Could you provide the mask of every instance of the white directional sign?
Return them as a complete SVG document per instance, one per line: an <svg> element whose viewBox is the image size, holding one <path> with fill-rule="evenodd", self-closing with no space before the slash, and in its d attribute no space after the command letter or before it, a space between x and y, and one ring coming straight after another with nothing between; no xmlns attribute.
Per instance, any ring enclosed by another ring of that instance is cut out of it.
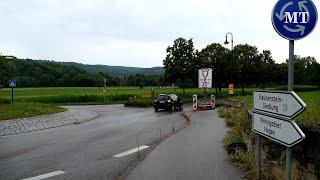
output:
<svg viewBox="0 0 320 180"><path fill-rule="evenodd" d="M296 124L294 121L289 121L278 119L271 117L265 115L259 114L255 112L253 116L252 126L252 130L256 133L288 147L291 147L297 144L302 141L305 137L304 133L301 130Z"/></svg>
<svg viewBox="0 0 320 180"><path fill-rule="evenodd" d="M254 111L258 111L265 114L267 113L270 114L270 113L274 116L282 117L283 118L292 120L293 119L298 115L305 110L306 105L293 91L291 92L273 92L261 91L258 91L254 92L254 106L253 104Z"/></svg>

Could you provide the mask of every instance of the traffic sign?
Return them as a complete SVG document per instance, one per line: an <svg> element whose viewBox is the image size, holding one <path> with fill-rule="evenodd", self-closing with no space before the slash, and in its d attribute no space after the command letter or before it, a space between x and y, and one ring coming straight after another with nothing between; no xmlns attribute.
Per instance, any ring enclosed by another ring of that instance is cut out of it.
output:
<svg viewBox="0 0 320 180"><path fill-rule="evenodd" d="M297 40L305 37L312 32L316 25L318 17L317 9L312 0L279 0L276 4L272 12L272 23L274 28L279 35L286 39L291 40Z"/></svg>
<svg viewBox="0 0 320 180"><path fill-rule="evenodd" d="M14 88L12 87L16 87L16 80L9 80L9 87Z"/></svg>
<svg viewBox="0 0 320 180"><path fill-rule="evenodd" d="M301 130L294 121L290 121L284 120L279 119L254 112L253 117L252 125L252 129L254 132L259 134L278 143L279 143L288 147L291 147L297 144L302 141L305 137L304 133Z"/></svg>
<svg viewBox="0 0 320 180"><path fill-rule="evenodd" d="M272 116L275 116L283 118L292 120L293 119L305 110L306 106L306 104L300 99L296 93L292 91L290 92L283 92L277 91L279 92L259 91L255 91L254 94L254 99L253 110L257 112L258 111L263 114L272 114Z"/></svg>
<svg viewBox="0 0 320 180"><path fill-rule="evenodd" d="M229 95L233 95L234 93L234 84L229 84L228 89L228 93Z"/></svg>
<svg viewBox="0 0 320 180"><path fill-rule="evenodd" d="M212 68L202 68L204 69L199 69L198 72L198 87L201 88L212 88Z"/></svg>

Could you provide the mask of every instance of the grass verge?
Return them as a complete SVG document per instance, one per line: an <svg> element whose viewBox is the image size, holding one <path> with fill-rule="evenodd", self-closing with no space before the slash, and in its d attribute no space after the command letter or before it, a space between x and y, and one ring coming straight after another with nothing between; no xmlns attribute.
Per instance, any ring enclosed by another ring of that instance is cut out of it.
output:
<svg viewBox="0 0 320 180"><path fill-rule="evenodd" d="M244 139L242 133L245 129L250 128L250 123L247 119L247 114L244 108L233 108L223 107L223 106L219 108L219 116L225 119L226 124L229 128L229 130L223 140L223 144L225 148L229 151L230 146L232 146L232 144L240 143L244 143ZM245 177L249 179L254 179L255 176L254 171L254 152L252 148L248 147L246 151L242 150L244 149L237 149L236 147L234 153L229 153L228 151L229 156L228 157L230 161L231 162L245 172ZM249 132L249 136L252 136L251 132Z"/></svg>
<svg viewBox="0 0 320 180"><path fill-rule="evenodd" d="M66 109L52 104L32 103L27 103L15 102L17 103L1 104L0 105L0 120L4 120L22 118L51 114L66 111Z"/></svg>
<svg viewBox="0 0 320 180"><path fill-rule="evenodd" d="M253 145L254 141L254 134L250 128L250 120L248 120L248 115L245 108L219 107L219 113L220 117L225 118L226 124L229 128L228 134L224 137L223 142L224 146L228 152L229 156L228 157L230 162L231 162L245 172L245 178L250 179L255 179L255 162ZM285 148L265 138L261 137L262 148L261 161L261 179L272 179L276 180L285 179ZM298 163L298 159L302 160L303 155L298 155L293 159L292 168L292 179L317 179L314 165L310 164L306 167L306 163L305 159L302 163ZM234 144L239 144L244 142L247 146L247 150L237 149L230 154L230 147L234 148ZM303 154L302 149L300 149L306 146L298 145L295 149L296 154L300 153ZM309 148L308 152L313 152Z"/></svg>

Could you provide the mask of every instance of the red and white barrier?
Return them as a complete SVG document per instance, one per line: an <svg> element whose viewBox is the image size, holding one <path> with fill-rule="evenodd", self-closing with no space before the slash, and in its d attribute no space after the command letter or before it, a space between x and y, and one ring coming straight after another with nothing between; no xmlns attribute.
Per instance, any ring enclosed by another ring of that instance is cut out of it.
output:
<svg viewBox="0 0 320 180"><path fill-rule="evenodd" d="M193 96L193 104L192 109L194 112L197 111L197 107L198 109L197 104L198 104L197 100L197 96L195 93Z"/></svg>
<svg viewBox="0 0 320 180"><path fill-rule="evenodd" d="M213 95L211 95L211 101L212 109L215 109L216 103L215 96Z"/></svg>

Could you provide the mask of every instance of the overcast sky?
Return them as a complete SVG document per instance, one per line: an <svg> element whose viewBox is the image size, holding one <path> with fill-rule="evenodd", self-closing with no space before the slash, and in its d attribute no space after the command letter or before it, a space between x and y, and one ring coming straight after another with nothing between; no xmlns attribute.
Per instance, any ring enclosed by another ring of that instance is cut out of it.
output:
<svg viewBox="0 0 320 180"><path fill-rule="evenodd" d="M70 61L88 64L99 64L144 67L162 66L162 62L166 54L166 47L172 44L177 37L192 38L196 48L200 50L210 43L223 43L225 39L225 34L230 31L234 34L234 45L246 43L257 46L259 50L271 50L274 58L278 62L284 62L288 55L288 41L280 37L272 27L271 18L271 12L276 1L269 0L146 0L0 0L0 52L6 55L13 55L21 58L46 59L60 61ZM296 41L295 54L303 56L315 56L320 63L320 26L318 25L312 33L304 39ZM319 10L320 8L320 0L313 0Z"/></svg>

